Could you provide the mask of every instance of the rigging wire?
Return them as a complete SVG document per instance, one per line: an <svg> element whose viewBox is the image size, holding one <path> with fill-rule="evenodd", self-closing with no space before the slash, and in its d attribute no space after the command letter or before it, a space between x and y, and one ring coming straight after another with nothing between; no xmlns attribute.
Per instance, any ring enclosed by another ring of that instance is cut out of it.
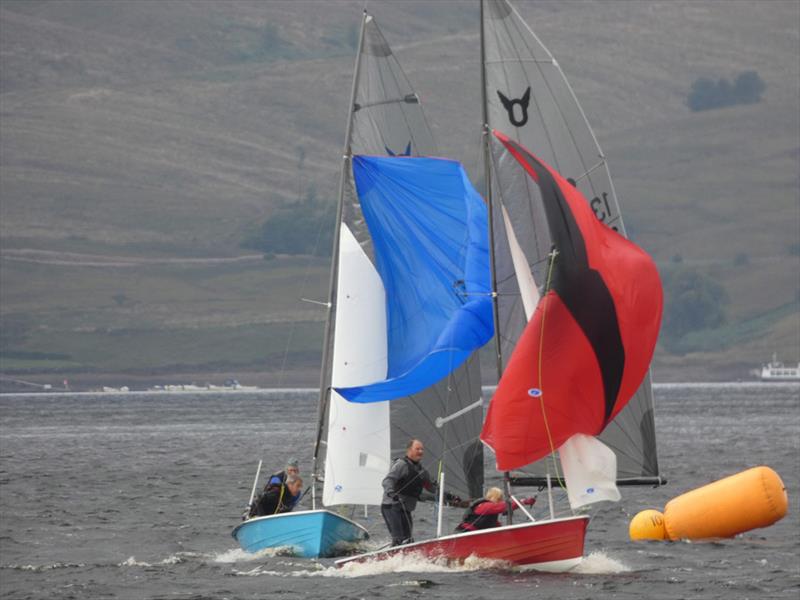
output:
<svg viewBox="0 0 800 600"><path fill-rule="evenodd" d="M562 489L566 490L564 484L560 475L556 458L556 449L552 437L548 421L544 403L544 396L542 384L542 362L544 338L546 316L549 303L548 294L551 284L553 270L556 259L558 255L558 251L554 248L551 253L551 257L544 292L542 296L543 301L542 314L542 322L540 333L538 359L538 387L541 393L539 394L540 406L544 424L551 450L551 454L556 474L556 479Z"/></svg>
<svg viewBox="0 0 800 600"><path fill-rule="evenodd" d="M304 298L306 288L309 279L312 264L315 260L322 236L323 229L326 227L332 209L336 207L335 203L331 203L323 212L323 216L320 221L315 240L311 253L306 262L304 273L301 281L299 298ZM281 367L278 379L278 388L282 387L289 351L293 340L297 325L297 321L292 320L284 351ZM323 303L326 307L328 303Z"/></svg>

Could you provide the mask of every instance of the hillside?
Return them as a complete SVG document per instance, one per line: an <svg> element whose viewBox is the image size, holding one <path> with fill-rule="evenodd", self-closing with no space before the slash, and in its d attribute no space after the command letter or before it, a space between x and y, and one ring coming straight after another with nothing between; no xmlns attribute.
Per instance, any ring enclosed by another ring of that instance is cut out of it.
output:
<svg viewBox="0 0 800 600"><path fill-rule="evenodd" d="M361 2L3 1L0 11L0 375L52 381L64 376L116 382L180 376L218 378L237 372L244 381L314 384L321 343L323 310L299 298L323 299L328 284L325 258L279 256L268 261L239 246L245 237L280 207L314 194L333 208ZM721 283L727 293L726 322L680 353L660 345L654 363L655 381L740 379L776 351L786 362L800 360L800 138L800 5L792 0L767 2L670 0L661 2L519 2L516 6L562 65L609 160L631 237L654 255L665 275L678 268L693 268ZM476 2L372 2L369 6L422 99L443 154L462 160L474 180L479 178L480 85ZM768 86L760 103L692 113L685 104L691 84L700 77L733 79L743 71L756 71Z"/></svg>

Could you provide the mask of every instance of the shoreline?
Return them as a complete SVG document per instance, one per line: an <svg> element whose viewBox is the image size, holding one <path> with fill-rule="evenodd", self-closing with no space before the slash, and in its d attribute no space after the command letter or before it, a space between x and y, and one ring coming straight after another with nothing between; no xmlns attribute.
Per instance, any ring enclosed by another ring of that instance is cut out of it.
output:
<svg viewBox="0 0 800 600"><path fill-rule="evenodd" d="M14 391L5 391L0 388L0 397L11 398L16 397L27 398L34 396L96 396L100 395L115 396L189 395L248 395L265 394L269 395L289 393L309 394L318 392L319 387L259 387L252 389L197 389L177 390L155 389L124 390L118 389L92 390L76 390L62 389ZM800 386L800 381L771 381L749 380L747 381L687 382L652 382L653 389L700 388L720 389L729 388L752 388ZM485 394L497 386L495 385L482 386Z"/></svg>
<svg viewBox="0 0 800 600"><path fill-rule="evenodd" d="M149 391L154 394L156 386L189 386L195 388L223 387L226 381L234 380L246 388L255 387L261 389L318 389L320 384L318 367L307 364L283 371L273 370L258 371L239 369L227 371L199 372L190 370L167 373L134 373L120 372L98 373L63 372L0 373L0 393L89 392L102 393L103 388L128 388L129 392ZM684 364L655 364L651 370L653 386L674 384L761 383L755 368L745 368L740 363L716 368L707 363L705 368L700 368L698 361L688 361ZM489 377L488 368L484 373L483 386L493 386L497 381ZM176 393L204 392L203 388L186 390L176 390ZM225 393L236 390L217 390L209 390Z"/></svg>

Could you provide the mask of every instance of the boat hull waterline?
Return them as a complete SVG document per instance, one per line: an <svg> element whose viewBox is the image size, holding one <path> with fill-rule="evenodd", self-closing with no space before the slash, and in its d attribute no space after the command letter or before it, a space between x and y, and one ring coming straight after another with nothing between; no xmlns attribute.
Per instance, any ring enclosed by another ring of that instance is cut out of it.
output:
<svg viewBox="0 0 800 600"><path fill-rule="evenodd" d="M269 548L291 547L296 556L307 558L314 558L332 556L336 554L339 544L362 541L369 537L367 530L359 524L328 510L313 510L292 512L253 518L243 522L233 530L232 535L245 551L253 553Z"/></svg>
<svg viewBox="0 0 800 600"><path fill-rule="evenodd" d="M569 570L579 564L583 557L585 534L589 519L588 515L531 522L445 536L336 560L336 566L341 567L349 563L386 560L399 555L420 555L428 559L461 562L471 557L504 561L516 566L539 570L561 572Z"/></svg>

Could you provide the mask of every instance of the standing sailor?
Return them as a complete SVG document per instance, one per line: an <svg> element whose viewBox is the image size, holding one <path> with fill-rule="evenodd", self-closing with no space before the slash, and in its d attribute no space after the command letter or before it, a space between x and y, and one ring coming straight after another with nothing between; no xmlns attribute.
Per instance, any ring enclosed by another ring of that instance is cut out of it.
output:
<svg viewBox="0 0 800 600"><path fill-rule="evenodd" d="M424 454L424 446L420 440L413 439L408 442L405 456L395 461L382 483L384 494L382 499L381 512L392 539L392 546L413 542L413 522L412 513L424 490L434 493L436 486L427 470L422 467L420 462Z"/></svg>

